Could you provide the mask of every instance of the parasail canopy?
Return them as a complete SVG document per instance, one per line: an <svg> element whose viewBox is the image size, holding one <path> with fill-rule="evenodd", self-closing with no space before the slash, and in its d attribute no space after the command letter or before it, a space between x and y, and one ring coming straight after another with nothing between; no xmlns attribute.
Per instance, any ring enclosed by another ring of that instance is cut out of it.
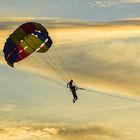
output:
<svg viewBox="0 0 140 140"><path fill-rule="evenodd" d="M18 62L24 59L34 52L44 53L45 52L52 46L52 40L48 34L48 32L40 23L32 22L27 22L18 27L9 37L6 41L5 45L3 50L5 59L10 66L13 67L15 62Z"/></svg>

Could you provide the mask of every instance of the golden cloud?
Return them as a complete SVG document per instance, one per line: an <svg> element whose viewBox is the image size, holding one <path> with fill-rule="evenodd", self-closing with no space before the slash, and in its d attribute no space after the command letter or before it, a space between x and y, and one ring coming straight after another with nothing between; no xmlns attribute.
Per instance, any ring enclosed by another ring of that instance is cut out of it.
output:
<svg viewBox="0 0 140 140"><path fill-rule="evenodd" d="M27 17L1 17L0 22L0 29L13 29L17 26L24 23L25 22L33 21L35 22L39 22L43 24L46 24L47 27L53 29L72 28L91 28L91 27L96 29L96 28L100 29L108 27L118 27L120 25L124 25L124 27L130 26L134 26L138 25L138 26L140 25L139 18L127 19L117 21L103 22L95 22L89 21L89 22L77 20L69 19L65 20L67 19L53 18L45 18Z"/></svg>
<svg viewBox="0 0 140 140"><path fill-rule="evenodd" d="M54 126L52 123L52 126L40 126L39 124L39 127L35 126L23 126L15 127L17 126L11 127L0 127L0 138L4 140L35 140L42 139L40 140L51 139L49 140L58 139L62 140L65 139L70 140L71 138L73 139L80 140L81 136L83 139L84 140L91 140L92 138L96 138L96 140L98 140L102 138L116 139L120 138L120 136L119 131L109 126L96 124L94 125L78 126L62 125L58 125Z"/></svg>

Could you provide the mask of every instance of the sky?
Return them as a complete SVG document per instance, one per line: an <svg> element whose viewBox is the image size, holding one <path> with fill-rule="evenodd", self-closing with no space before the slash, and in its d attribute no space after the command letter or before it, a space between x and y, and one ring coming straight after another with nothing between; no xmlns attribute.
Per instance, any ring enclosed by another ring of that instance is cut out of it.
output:
<svg viewBox="0 0 140 140"><path fill-rule="evenodd" d="M121 99L110 96L106 96L102 94L98 94L94 91L133 99L140 100L140 91L139 87L140 83L140 38L140 1L138 0L60 0L24 0L24 2L20 0L0 0L0 78L0 140L77 140L91 140L135 140L140 138L139 133L140 125L139 121L140 114L139 110L140 106L139 102ZM40 22L48 31L53 41L53 46L47 53L38 55L36 52L23 61L16 63L14 68L9 67L5 62L2 49L8 37L19 25L29 21ZM75 105L72 102L72 95L65 85L71 77L78 86L90 90L78 90L78 100Z"/></svg>
<svg viewBox="0 0 140 140"><path fill-rule="evenodd" d="M127 18L139 17L140 9L140 1L138 0L87 0L58 0L60 1L54 0L39 0L41 1L33 0L24 0L26 1L18 0L1 0L0 3L1 1L0 10L1 8L0 16L4 17L6 16L11 17L15 16L22 17L40 17L57 18L74 19L96 21L104 21L117 20Z"/></svg>

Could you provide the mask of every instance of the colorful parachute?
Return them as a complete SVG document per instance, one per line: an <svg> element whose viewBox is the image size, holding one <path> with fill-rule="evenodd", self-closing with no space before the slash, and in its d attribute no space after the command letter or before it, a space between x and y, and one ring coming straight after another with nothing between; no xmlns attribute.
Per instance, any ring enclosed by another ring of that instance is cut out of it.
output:
<svg viewBox="0 0 140 140"><path fill-rule="evenodd" d="M6 42L3 50L5 58L5 59L9 65L13 67L15 62L21 61L22 60L31 54L36 51L37 52L41 52L39 53L45 52L50 48L53 42L52 41L48 34L47 30L39 23L33 22L27 22L18 27L9 37Z"/></svg>

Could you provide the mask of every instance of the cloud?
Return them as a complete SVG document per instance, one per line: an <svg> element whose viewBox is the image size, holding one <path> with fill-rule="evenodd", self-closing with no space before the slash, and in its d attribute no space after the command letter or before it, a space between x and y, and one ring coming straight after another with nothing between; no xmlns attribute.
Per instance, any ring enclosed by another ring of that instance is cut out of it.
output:
<svg viewBox="0 0 140 140"><path fill-rule="evenodd" d="M120 35L120 38L117 39L113 38L115 39L109 38L112 40L98 40L97 42L87 46L86 50L87 54L85 54L85 50L84 49L78 50L78 47L71 55L67 55L69 60L69 64L71 64L71 69L76 72L77 75L84 77L83 80L80 78L84 83L84 78L87 80L85 80L87 83L88 77L95 85L99 82L102 85L101 83L105 80L111 87L115 81L115 85L116 85L121 88L127 89L127 91L132 92L135 90L136 93L139 94L139 88L137 88L140 82L139 71L140 66L139 63L139 37L136 36L132 39L131 37L122 38L125 37ZM70 60L69 58L72 54L73 59L74 60ZM74 62L79 65L77 65L77 66L72 63L73 62ZM90 66L90 69L87 68ZM81 60L80 62L77 60ZM94 47L91 46L96 46ZM83 57L80 56L82 55Z"/></svg>
<svg viewBox="0 0 140 140"><path fill-rule="evenodd" d="M4 17L6 18L1 17L0 22L0 30L13 30L15 29L19 26L25 22L29 22L29 21L42 23L45 26L49 29L62 29L79 28L98 28L105 27L105 28L109 26L118 25L140 25L139 19L138 17L130 20L128 19L121 20L117 21L109 22L87 22L78 20L74 20L70 19L69 20L56 18L43 18L27 17Z"/></svg>
<svg viewBox="0 0 140 140"><path fill-rule="evenodd" d="M99 7L104 8L106 8L116 6L123 6L127 4L139 4L140 2L140 0L116 0L118 1L114 0L97 0L95 1L91 0L87 2L88 5L92 7L93 6L94 7L95 6L101 8Z"/></svg>
<svg viewBox="0 0 140 140"><path fill-rule="evenodd" d="M27 140L31 139L29 140L36 139L34 140L41 139L46 139L51 137L51 135L55 135L55 130L53 128L41 129L36 129L29 127L12 127L10 128L0 128L0 137L4 140Z"/></svg>
<svg viewBox="0 0 140 140"><path fill-rule="evenodd" d="M140 0L126 0L123 2L130 3L140 3Z"/></svg>
<svg viewBox="0 0 140 140"><path fill-rule="evenodd" d="M85 126L75 127L71 127L65 128L67 127L61 128L58 132L58 133L60 136L64 136L68 137L69 140L69 137L75 137L77 136L80 137L76 139L80 139L82 136L83 138L83 139L87 137L87 139L92 138L97 135L101 137L104 136L115 138L116 138L120 137L118 132L112 128L110 128L106 126L98 125L94 125L96 126Z"/></svg>
<svg viewBox="0 0 140 140"><path fill-rule="evenodd" d="M89 6L103 7L110 7L115 5L116 4L111 1L103 1L97 0L99 1L91 1L87 3Z"/></svg>
<svg viewBox="0 0 140 140"><path fill-rule="evenodd" d="M13 111L17 110L17 108L15 104L0 104L0 112L6 112Z"/></svg>
<svg viewBox="0 0 140 140"><path fill-rule="evenodd" d="M4 140L36 140L40 139L43 140L48 139L52 140L54 139L58 139L62 140L63 139L70 140L71 138L73 139L80 140L82 136L82 139L85 140L89 140L93 138L94 138L97 140L101 139L102 138L115 139L120 138L120 134L118 130L117 130L111 126L107 126L103 124L94 124L80 126L64 125L58 124L60 125L54 124L50 124L50 127L49 125L47 126L43 125L21 126L15 127L17 126L11 127L0 127L0 138Z"/></svg>
<svg viewBox="0 0 140 140"><path fill-rule="evenodd" d="M123 127L119 128L116 125L109 122L99 123L94 123L92 122L84 124L85 123L76 124L78 123L72 124L68 124L53 122L54 123L46 122L31 122L27 121L22 122L20 121L16 121L12 122L10 119L9 124L7 120L7 125L2 125L3 123L4 122L0 121L0 139L3 140L39 140L37 139L44 140L72 140L70 139L76 140L80 140L81 138L84 140L93 140L91 139L98 140L102 140L100 139L107 140L131 140L129 139L134 140L138 138L139 138L139 131L137 131L136 127L135 129L129 128L124 129ZM134 134L135 131L135 136Z"/></svg>

